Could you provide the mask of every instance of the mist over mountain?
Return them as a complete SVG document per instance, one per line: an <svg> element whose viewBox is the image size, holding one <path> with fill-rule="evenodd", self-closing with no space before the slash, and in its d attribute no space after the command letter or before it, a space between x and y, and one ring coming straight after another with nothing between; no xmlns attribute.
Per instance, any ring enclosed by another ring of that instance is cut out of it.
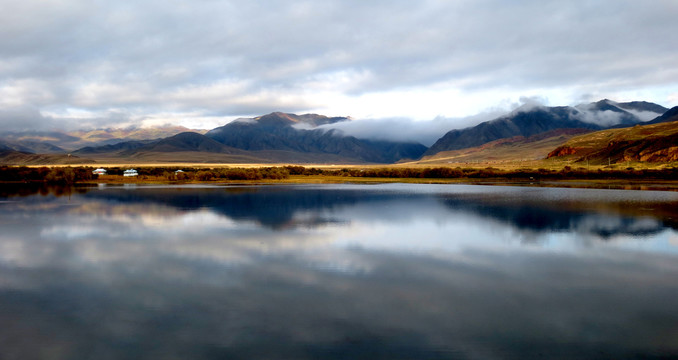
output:
<svg viewBox="0 0 678 360"><path fill-rule="evenodd" d="M664 122L668 122L677 121L678 119L678 106L677 106L670 109L660 116L652 120L647 122L647 124L655 124Z"/></svg>
<svg viewBox="0 0 678 360"><path fill-rule="evenodd" d="M495 140L520 136L526 137L557 129L580 129L599 130L615 126L623 127L636 125L645 121L649 118L650 114L656 117L668 110L660 105L644 102L618 103L605 99L597 102L573 107L569 106L549 107L533 104L526 104L506 115L490 121L482 123L470 128L449 131L428 149L424 156L430 156L442 151L456 150L478 146ZM643 116L639 117L634 112Z"/></svg>
<svg viewBox="0 0 678 360"><path fill-rule="evenodd" d="M319 126L352 121L344 117L330 117L314 114L299 115L277 112L253 118L241 118L209 131L204 135L192 132L184 132L170 137L153 140L137 140L102 146L82 148L74 153L80 155L97 155L109 158L155 158L172 159L171 156L195 159L200 158L200 162L209 162L212 153L211 161L256 162L304 162L357 163L391 163L406 159L418 159L427 148L423 145L415 142L399 142L384 140L361 139L343 134L339 130L319 128ZM215 156L227 154L232 157Z"/></svg>
<svg viewBox="0 0 678 360"><path fill-rule="evenodd" d="M0 150L10 150L28 153L41 153L46 154L63 153L66 151L59 147L47 142L35 141L28 140L16 142L4 140L0 140Z"/></svg>
<svg viewBox="0 0 678 360"><path fill-rule="evenodd" d="M594 103L577 105L575 108L578 112L573 113L572 118L606 127L617 126L631 126L643 122L651 120L666 112L668 109L657 104L641 101L619 103L606 99Z"/></svg>
<svg viewBox="0 0 678 360"><path fill-rule="evenodd" d="M653 118L654 114L662 114L669 110L669 109L663 106L653 103L645 101L631 101L633 102L614 103L619 107L634 114L635 115L645 121L649 120Z"/></svg>
<svg viewBox="0 0 678 360"><path fill-rule="evenodd" d="M165 125L154 127L139 127L111 128L87 130L76 130L67 132L34 130L26 131L0 131L0 143L11 149L32 153L62 153L82 149L87 147L91 148L131 141L144 141L169 137L185 131L201 132L198 130L193 130L180 126Z"/></svg>
<svg viewBox="0 0 678 360"><path fill-rule="evenodd" d="M312 114L303 115L287 114L278 112L251 119L241 119L230 123L207 132L206 136L228 146L244 150L257 151L284 151L298 153L337 155L344 158L367 162L386 163L395 162L402 159L418 159L426 149L424 145L411 141L403 142L384 140L378 140L360 139L343 133L334 129L320 128L319 125L323 125L350 122L349 118L337 117L333 118Z"/></svg>
<svg viewBox="0 0 678 360"><path fill-rule="evenodd" d="M302 115L289 114L278 112L249 119L238 119L220 127L208 131L205 135L210 138L229 146L245 150L272 150L305 151L319 151L318 147L312 141L325 135L325 131L313 130L317 125L326 124L342 121L348 121L348 118L330 118L320 115L308 114Z"/></svg>
<svg viewBox="0 0 678 360"><path fill-rule="evenodd" d="M493 119L505 114L506 110L494 110L484 112L476 115L462 118L457 118L437 117L431 120L416 120L405 118L365 119L361 120L340 122L319 126L318 129L331 130L338 130L343 134L349 136L353 136L360 139L368 139L380 141L413 142L417 142L429 147L434 143L444 134L452 129L457 129L475 125L481 122Z"/></svg>
<svg viewBox="0 0 678 360"><path fill-rule="evenodd" d="M163 159L169 161L192 159L201 162L253 162L348 163L392 163L408 160L416 160L443 152L472 148L503 139L522 139L521 146L527 150L537 134L571 134L573 129L577 133L669 121L675 109L669 110L657 104L641 101L619 103L606 99L587 104L551 107L541 105L538 99L525 99L520 106L508 113L497 115L501 109L464 119L475 125L463 128L449 128L459 125L459 119L439 118L428 121L417 121L399 118L367 120L354 120L348 117L331 117L315 114L298 115L290 113L276 112L252 118L240 118L206 132L183 131L183 127L104 129L89 131L74 131L67 134L58 132L37 132L4 133L0 140L0 149L30 153L62 153L71 152L75 155L99 157L103 159ZM74 151L51 143L61 144L94 144Z"/></svg>
<svg viewBox="0 0 678 360"><path fill-rule="evenodd" d="M519 104L513 104L511 110L503 108L497 108L472 116L461 118L454 118L438 117L431 120L415 120L408 118L363 119L354 121L344 121L318 126L318 129L332 129L341 131L344 135L353 136L360 139L395 141L415 141L430 147L448 131L468 129L485 122L501 118L515 112L528 112L538 108L547 107L542 104L543 99L522 97ZM606 99L594 103L577 105L573 107L565 107L571 110L570 119L593 125L584 127L603 128L613 126L629 126L644 121L650 121L669 109L653 103L642 101L619 103Z"/></svg>

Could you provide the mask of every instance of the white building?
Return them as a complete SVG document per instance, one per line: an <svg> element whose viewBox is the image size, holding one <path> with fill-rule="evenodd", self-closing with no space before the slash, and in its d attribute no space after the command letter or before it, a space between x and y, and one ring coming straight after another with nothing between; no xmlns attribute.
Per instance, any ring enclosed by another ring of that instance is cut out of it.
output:
<svg viewBox="0 0 678 360"><path fill-rule="evenodd" d="M137 170L133 169L127 169L129 170L125 170L123 174L125 177L132 176L138 176L138 174Z"/></svg>
<svg viewBox="0 0 678 360"><path fill-rule="evenodd" d="M106 170L102 168L100 168L93 170L92 173L98 175L105 175L107 171Z"/></svg>

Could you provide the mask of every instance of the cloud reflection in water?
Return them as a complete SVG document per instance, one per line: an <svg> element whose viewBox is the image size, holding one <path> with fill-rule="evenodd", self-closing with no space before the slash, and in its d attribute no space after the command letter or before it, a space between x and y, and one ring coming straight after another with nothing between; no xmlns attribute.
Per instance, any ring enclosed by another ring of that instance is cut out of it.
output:
<svg viewBox="0 0 678 360"><path fill-rule="evenodd" d="M31 358L44 351L55 358L395 358L537 358L628 357L677 354L678 313L672 301L678 294L676 252L670 242L677 234L669 224L677 195L667 194L661 200L649 192L601 193L566 189L537 189L436 186L353 186L346 185L227 188L151 188L94 190L68 197L30 198L0 205L0 216L6 225L0 239L0 358ZM662 211L637 213L626 208L631 203Z"/></svg>

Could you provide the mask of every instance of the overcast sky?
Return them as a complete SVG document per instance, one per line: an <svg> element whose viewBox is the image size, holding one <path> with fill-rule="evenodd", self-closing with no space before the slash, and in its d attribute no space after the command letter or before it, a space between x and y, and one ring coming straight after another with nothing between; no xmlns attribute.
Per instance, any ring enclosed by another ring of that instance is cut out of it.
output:
<svg viewBox="0 0 678 360"><path fill-rule="evenodd" d="M0 0L0 123L2 130L174 123L196 128L212 128L234 119L279 111L353 117L357 119L406 119L411 122L459 118L459 124L466 125L468 116L510 109L527 97L552 105L568 105L608 98L618 101L648 100L670 108L678 102L678 1L542 1L424 1L396 0L252 1L174 0L150 1Z"/></svg>

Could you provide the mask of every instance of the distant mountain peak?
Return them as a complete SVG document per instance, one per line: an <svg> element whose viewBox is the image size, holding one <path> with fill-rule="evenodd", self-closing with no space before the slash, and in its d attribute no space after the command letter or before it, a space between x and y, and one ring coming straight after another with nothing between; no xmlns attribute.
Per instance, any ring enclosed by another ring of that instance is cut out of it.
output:
<svg viewBox="0 0 678 360"><path fill-rule="evenodd" d="M545 105L534 103L527 103L520 106L509 113L510 114L504 115L507 116L514 115L518 113L525 112L544 110L547 108Z"/></svg>
<svg viewBox="0 0 678 360"><path fill-rule="evenodd" d="M621 108L628 111L651 112L655 113L659 115L663 114L670 109L663 106L653 103L645 101L630 101L632 102L617 103L616 105Z"/></svg>
<svg viewBox="0 0 678 360"><path fill-rule="evenodd" d="M322 125L345 121L349 121L351 119L347 117L328 117L323 115L313 114L305 114L299 115L290 113L278 112L272 112L272 113L256 117L250 119L246 118L237 119L236 121L247 123L256 123L265 126L290 126L303 124L312 127L316 127Z"/></svg>
<svg viewBox="0 0 678 360"><path fill-rule="evenodd" d="M418 158L427 149L423 144L381 141L371 141L344 135L338 130L317 129L317 126L351 120L345 117L331 117L315 114L306 114L300 115L277 112L249 119L239 119L207 132L206 136L224 145L243 150L252 151L264 151L271 156L284 156L289 159L293 156L298 158L331 159L344 159L350 162L370 162L385 163L394 162L405 158L410 159Z"/></svg>
<svg viewBox="0 0 678 360"><path fill-rule="evenodd" d="M577 105L575 108L586 111L610 111L620 113L625 113L625 110L618 106L618 103L608 99L604 99L593 103Z"/></svg>
<svg viewBox="0 0 678 360"><path fill-rule="evenodd" d="M669 109L655 103L643 101L617 102L606 98L598 101L586 104L579 104L574 108L602 111L625 112L651 112L660 115L669 110Z"/></svg>
<svg viewBox="0 0 678 360"><path fill-rule="evenodd" d="M615 105L618 103L609 99L605 98L605 99L600 100L594 103L599 104L606 104Z"/></svg>

